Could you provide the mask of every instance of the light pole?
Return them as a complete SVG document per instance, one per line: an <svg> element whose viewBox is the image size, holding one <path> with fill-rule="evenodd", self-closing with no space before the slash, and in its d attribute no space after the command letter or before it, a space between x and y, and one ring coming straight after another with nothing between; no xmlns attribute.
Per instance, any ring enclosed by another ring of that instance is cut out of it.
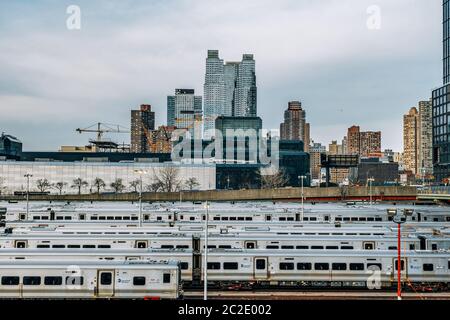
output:
<svg viewBox="0 0 450 320"><path fill-rule="evenodd" d="M298 177L301 181L301 221L305 220L304 219L304 179L307 177L303 175Z"/></svg>
<svg viewBox="0 0 450 320"><path fill-rule="evenodd" d="M30 182L30 178L34 175L28 173L23 176L26 178L27 178L27 185L26 202L26 220L28 220L29 210L29 194Z"/></svg>
<svg viewBox="0 0 450 320"><path fill-rule="evenodd" d="M204 299L206 302L207 298L207 274L208 254L208 229L209 209L209 205L208 201L206 201L205 206L206 211L205 220L205 227L204 225L205 230L204 237L205 237L204 246L204 254L205 252L204 261Z"/></svg>
<svg viewBox="0 0 450 320"><path fill-rule="evenodd" d="M142 175L146 173L146 171L137 169L133 171L139 174L140 180L139 179L140 184L139 195L139 227L142 227L143 223L142 220L142 198L143 184L143 180Z"/></svg>
<svg viewBox="0 0 450 320"><path fill-rule="evenodd" d="M397 213L393 218L393 222L397 223L398 229L397 227L398 232L397 239L397 298L398 300L402 300L401 293L402 295L401 288L401 224L405 222L406 221L405 216L406 218L405 213ZM406 264L405 267L406 269Z"/></svg>
<svg viewBox="0 0 450 320"><path fill-rule="evenodd" d="M369 193L370 201L370 205L372 205L372 183L374 180L374 178L372 177L370 178L367 179L367 180L369 183Z"/></svg>

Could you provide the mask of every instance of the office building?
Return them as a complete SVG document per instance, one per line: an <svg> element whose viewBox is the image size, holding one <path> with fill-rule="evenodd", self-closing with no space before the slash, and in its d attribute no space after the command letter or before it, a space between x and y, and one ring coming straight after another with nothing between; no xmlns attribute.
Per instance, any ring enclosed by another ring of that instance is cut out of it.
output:
<svg viewBox="0 0 450 320"><path fill-rule="evenodd" d="M284 122L280 124L280 133L281 139L286 140L298 140L303 141L305 145L310 143L306 138L307 134L306 121L306 113L302 106L301 101L292 101L288 103L288 108L284 114Z"/></svg>
<svg viewBox="0 0 450 320"><path fill-rule="evenodd" d="M370 131L364 132L360 131L360 126L353 126L348 129L347 137L347 141L346 154L357 154L361 157L377 156L381 156L381 131L376 132Z"/></svg>
<svg viewBox="0 0 450 320"><path fill-rule="evenodd" d="M418 164L420 139L419 126L419 115L417 109L414 107L409 110L408 114L404 115L403 122L403 126L404 162L405 169L410 171L414 174L418 174Z"/></svg>
<svg viewBox="0 0 450 320"><path fill-rule="evenodd" d="M142 153L149 152L150 131L155 129L155 113L151 109L151 105L146 105L141 105L139 110L131 110L131 152L138 153Z"/></svg>
<svg viewBox="0 0 450 320"><path fill-rule="evenodd" d="M420 135L419 154L418 161L419 173L421 178L430 178L433 173L433 169L432 152L433 149L432 144L432 101L430 100L428 101L420 101L418 105L419 109L419 127Z"/></svg>
<svg viewBox="0 0 450 320"><path fill-rule="evenodd" d="M190 134L191 138L197 139L201 137L202 111L202 96L195 96L195 92L194 89L175 89L175 95L167 96L167 126L174 127L181 129L187 129Z"/></svg>
<svg viewBox="0 0 450 320"><path fill-rule="evenodd" d="M11 135L8 135L4 133L3 132L0 136L0 156L15 158L16 157L20 157L22 153L22 142L17 138Z"/></svg>

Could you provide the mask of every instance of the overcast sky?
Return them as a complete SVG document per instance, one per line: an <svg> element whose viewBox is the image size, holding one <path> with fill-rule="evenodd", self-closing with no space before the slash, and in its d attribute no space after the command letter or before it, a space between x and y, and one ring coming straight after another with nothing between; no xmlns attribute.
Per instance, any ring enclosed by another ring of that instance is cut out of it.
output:
<svg viewBox="0 0 450 320"><path fill-rule="evenodd" d="M60 145L85 145L91 136L77 134L74 130L100 121L130 127L130 110L144 103L153 105L157 124L166 123L166 96L173 93L175 88L193 88L202 95L207 49L218 49L223 60L240 60L243 53L255 54L258 91L258 115L262 117L264 128L278 128L289 100L301 100L306 110L313 140L327 144L336 139L341 140L349 126L357 123L364 130L382 130L382 149L402 150L402 115L419 101L429 99L431 90L442 83L442 55L441 0L163 0L30 1L0 1L0 130L19 137L23 141L25 150L57 150ZM67 30L68 5L78 5L81 10L81 30ZM372 16L366 12L371 5L377 5L381 11L381 29L367 28L367 20ZM109 136L119 142L130 141L127 134Z"/></svg>

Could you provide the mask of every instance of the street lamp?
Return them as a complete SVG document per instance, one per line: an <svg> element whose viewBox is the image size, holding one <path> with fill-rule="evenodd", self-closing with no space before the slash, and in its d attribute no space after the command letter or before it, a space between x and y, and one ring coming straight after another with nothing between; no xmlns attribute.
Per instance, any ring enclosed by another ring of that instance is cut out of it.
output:
<svg viewBox="0 0 450 320"><path fill-rule="evenodd" d="M29 194L30 182L30 178L34 175L28 173L23 176L26 178L27 178L27 185L26 202L26 220L28 220L29 210Z"/></svg>
<svg viewBox="0 0 450 320"><path fill-rule="evenodd" d="M205 227L204 225L205 230L204 235L205 239L204 244L204 299L206 302L207 298L207 275L208 247L208 229L209 209L209 204L207 200L204 206L206 210L205 221Z"/></svg>
<svg viewBox="0 0 450 320"><path fill-rule="evenodd" d="M143 182L142 175L148 173L144 170L137 169L133 171L139 174L140 178L140 182L139 197L139 227L142 227L142 200Z"/></svg>
<svg viewBox="0 0 450 320"><path fill-rule="evenodd" d="M372 182L374 182L374 178L372 177L370 178L367 179L367 180L369 184L369 193L370 201L370 205L372 205Z"/></svg>
<svg viewBox="0 0 450 320"><path fill-rule="evenodd" d="M393 222L397 224L398 235L397 236L397 298L398 300L402 300L401 293L402 295L401 288L401 261L402 263L401 256L401 224L405 222L406 220L406 215L409 215L413 213L409 211L397 212L397 210L388 210L388 216L389 214L393 218ZM395 266L394 268L393 266L394 270L395 272ZM405 267L406 269L406 264Z"/></svg>
<svg viewBox="0 0 450 320"><path fill-rule="evenodd" d="M301 181L301 221L305 220L304 219L304 179L307 177L303 175L298 177Z"/></svg>

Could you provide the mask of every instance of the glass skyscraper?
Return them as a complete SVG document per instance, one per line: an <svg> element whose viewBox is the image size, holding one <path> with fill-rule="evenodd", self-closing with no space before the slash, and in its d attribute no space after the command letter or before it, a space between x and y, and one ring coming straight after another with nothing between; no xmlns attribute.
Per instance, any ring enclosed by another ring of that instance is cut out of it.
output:
<svg viewBox="0 0 450 320"><path fill-rule="evenodd" d="M206 60L206 68L204 88L204 138L208 139L214 136L215 120L218 116L253 117L257 116L257 96L255 66L255 61L252 54L244 54L241 62L225 62L219 58L219 54L218 50L208 50L208 56Z"/></svg>
<svg viewBox="0 0 450 320"><path fill-rule="evenodd" d="M168 126L174 126L180 129L188 129L192 137L200 138L201 134L202 108L202 96L195 96L194 89L175 89L175 95L167 97L167 122Z"/></svg>
<svg viewBox="0 0 450 320"><path fill-rule="evenodd" d="M443 86L437 89L432 92L432 102L433 154L433 173L437 182L442 182L443 179L450 177L450 132L449 128L450 122L450 49L449 45L450 41L450 0L443 0Z"/></svg>

